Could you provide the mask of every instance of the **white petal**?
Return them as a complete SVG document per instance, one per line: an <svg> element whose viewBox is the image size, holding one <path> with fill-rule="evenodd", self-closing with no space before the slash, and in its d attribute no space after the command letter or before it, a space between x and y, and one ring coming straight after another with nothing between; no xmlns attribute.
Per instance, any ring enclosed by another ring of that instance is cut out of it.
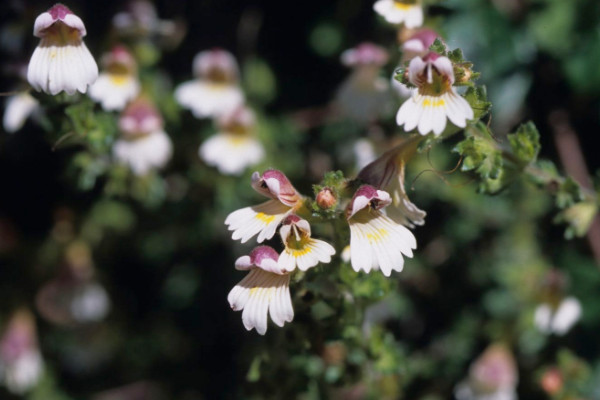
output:
<svg viewBox="0 0 600 400"><path fill-rule="evenodd" d="M114 145L113 150L113 154L116 160L129 166L136 175L145 175L149 170L162 168L170 160L172 153L172 143L166 132L158 131L144 137L133 140L118 140Z"/></svg>
<svg viewBox="0 0 600 400"><path fill-rule="evenodd" d="M275 233L277 227L282 220L291 212L291 208L283 204L277 200L270 200L257 206L247 207L230 213L226 219L225 222L229 230L233 231L232 238L234 240L240 239L243 244L252 237L259 233L258 242L260 243L266 239L270 239Z"/></svg>
<svg viewBox="0 0 600 400"><path fill-rule="evenodd" d="M558 335L564 335L579 319L581 315L581 305L579 301L571 296L562 301L555 313L552 323L552 330Z"/></svg>
<svg viewBox="0 0 600 400"><path fill-rule="evenodd" d="M5 131L9 133L13 133L22 128L26 120L33 112L39 108L39 103L35 98L26 92L24 92L10 97L7 102L3 118L3 126Z"/></svg>

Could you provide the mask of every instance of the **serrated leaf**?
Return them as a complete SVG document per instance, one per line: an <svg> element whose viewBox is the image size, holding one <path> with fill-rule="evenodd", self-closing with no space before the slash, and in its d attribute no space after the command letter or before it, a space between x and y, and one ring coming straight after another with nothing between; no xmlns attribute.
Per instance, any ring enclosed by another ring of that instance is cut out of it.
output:
<svg viewBox="0 0 600 400"><path fill-rule="evenodd" d="M539 140L539 133L532 121L522 125L518 128L517 133L509 134L508 137L512 152L518 160L522 162L525 165L535 161L541 148Z"/></svg>
<svg viewBox="0 0 600 400"><path fill-rule="evenodd" d="M487 94L485 86L477 86L473 87L469 87L466 92L464 96L474 112L474 118L475 120L479 119L489 112L491 108L491 103L487 101Z"/></svg>
<svg viewBox="0 0 600 400"><path fill-rule="evenodd" d="M575 180L568 176L560 185L556 194L556 203L557 207L562 209L571 206L579 201L583 200L583 194L580 186Z"/></svg>
<svg viewBox="0 0 600 400"><path fill-rule="evenodd" d="M434 42L430 47L429 50L444 56L448 53L447 52L446 46L442 40L438 38L436 38Z"/></svg>

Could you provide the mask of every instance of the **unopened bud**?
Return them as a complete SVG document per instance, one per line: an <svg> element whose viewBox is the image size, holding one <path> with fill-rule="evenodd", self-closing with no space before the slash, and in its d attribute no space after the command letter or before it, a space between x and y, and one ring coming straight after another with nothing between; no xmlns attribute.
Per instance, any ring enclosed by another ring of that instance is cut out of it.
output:
<svg viewBox="0 0 600 400"><path fill-rule="evenodd" d="M337 204L337 199L333 191L330 188L326 187L319 191L316 197L316 202L318 206L322 209L329 209L333 207Z"/></svg>
<svg viewBox="0 0 600 400"><path fill-rule="evenodd" d="M556 368L551 368L544 373L541 379L540 384L543 390L547 392L548 394L553 395L557 394L562 389L563 385L563 380L561 372Z"/></svg>

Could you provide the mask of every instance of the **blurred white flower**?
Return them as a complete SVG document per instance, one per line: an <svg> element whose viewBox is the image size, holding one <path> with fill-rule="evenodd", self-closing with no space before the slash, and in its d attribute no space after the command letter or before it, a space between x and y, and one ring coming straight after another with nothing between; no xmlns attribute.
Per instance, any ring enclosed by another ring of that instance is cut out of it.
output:
<svg viewBox="0 0 600 400"><path fill-rule="evenodd" d="M387 192L381 191L369 185L363 185L356 192L346 211L351 233L350 245L351 259L351 265L356 272L363 270L368 273L373 269L380 269L385 276L390 276L392 270L399 271L403 270L404 260L403 256L412 257L412 250L416 248L416 239L410 230L394 221L382 213L380 209L390 204L392 200Z"/></svg>
<svg viewBox="0 0 600 400"><path fill-rule="evenodd" d="M199 52L194 59L193 68L196 79L192 81L182 83L175 89L175 98L180 105L191 110L196 118L217 117L225 113L230 112L244 103L244 95L238 83L239 79L239 72L237 64L232 54L222 49L214 49Z"/></svg>
<svg viewBox="0 0 600 400"><path fill-rule="evenodd" d="M457 93L453 86L454 80L454 75L452 62L448 58L431 52L423 58L415 57L410 62L408 72L410 82L416 86L411 97L403 103L397 114L396 120L398 125L404 125L404 130L408 132L416 128L421 135L425 135L432 131L436 135L440 135L446 127L448 118L456 126L462 128L466 127L466 121L474 117L473 111L467 101Z"/></svg>
<svg viewBox="0 0 600 400"><path fill-rule="evenodd" d="M42 39L32 55L28 68L27 79L34 89L55 95L62 91L71 95L78 91L84 94L89 86L97 79L98 73L97 64L82 39L86 34L86 29L81 19L75 15L65 6L59 3L37 17L34 26L34 35Z"/></svg>
<svg viewBox="0 0 600 400"><path fill-rule="evenodd" d="M537 328L542 332L546 334L551 334L562 335L566 334L581 317L582 309L580 302L575 297L566 297L557 305L553 305L549 303L544 303L537 306L534 315L534 321Z"/></svg>
<svg viewBox="0 0 600 400"><path fill-rule="evenodd" d="M257 242L261 243L266 239L273 237L279 224L290 214L303 205L302 197L296 190L285 175L277 170L267 170L261 175L256 171L252 176L252 187L258 192L272 199L264 203L234 211L227 216L225 223L230 231L233 231L232 240L240 239L243 244L258 233Z"/></svg>
<svg viewBox="0 0 600 400"><path fill-rule="evenodd" d="M43 371L43 362L42 357L38 348L33 316L28 310L18 310L10 319L4 333L0 339L0 380L10 392L18 395L22 395L36 386L42 375Z"/></svg>
<svg viewBox="0 0 600 400"><path fill-rule="evenodd" d="M22 128L27 118L39 109L39 102L27 92L25 91L9 97L6 103L3 119L3 126L5 131L9 133L14 133Z"/></svg>
<svg viewBox="0 0 600 400"><path fill-rule="evenodd" d="M410 0L377 0L374 5L374 10L385 19L388 23L395 24L399 24L404 23L405 27L410 29L418 27L423 24L423 10L420 1Z"/></svg>
<svg viewBox="0 0 600 400"><path fill-rule="evenodd" d="M172 155L172 144L170 139L163 129L163 122L158 112L151 103L141 97L129 104L121 115L119 122L122 138L116 141L113 148L113 155L117 161L128 165L136 175L146 175L150 170L164 167Z"/></svg>
<svg viewBox="0 0 600 400"><path fill-rule="evenodd" d="M239 175L249 166L253 165L261 161L264 156L264 149L262 145L253 134L253 130L256 123L254 113L246 107L240 107L230 113L223 115L217 122L220 131L215 135L207 139L201 146L199 150L200 157L209 165L217 167L221 173L231 175Z"/></svg>
<svg viewBox="0 0 600 400"><path fill-rule="evenodd" d="M341 56L341 60L344 65L353 68L352 72L349 76L341 85L336 94L335 102L342 116L363 123L368 123L377 118L385 109L389 101L389 85L386 79L379 76L381 67L387 63L388 55L385 49L371 43L362 43L356 47L345 51Z"/></svg>
<svg viewBox="0 0 600 400"><path fill-rule="evenodd" d="M500 344L494 344L487 348L485 352L471 365L468 379L458 384L455 389L454 394L458 400L517 400L516 387L518 382L517 369L515 361L512 355L504 345Z"/></svg>
<svg viewBox="0 0 600 400"><path fill-rule="evenodd" d="M242 317L243 324L247 330L255 329L259 334L264 335L267 329L267 315L269 314L273 322L281 327L287 322L291 322L294 316L289 289L290 276L277 264L278 256L276 251L268 246L258 246L249 255L240 257L235 263L236 269L249 271L248 275L231 290L228 295L228 301L234 311L243 310Z"/></svg>
<svg viewBox="0 0 600 400"><path fill-rule="evenodd" d="M279 232L285 247L279 257L278 265L283 269L290 272L297 267L302 271L305 271L312 267L316 266L319 262L328 264L331 260L331 256L335 254L335 249L329 244L321 240L311 238L311 230L308 221L304 220L293 214L287 217L283 222Z"/></svg>
<svg viewBox="0 0 600 400"><path fill-rule="evenodd" d="M127 103L135 98L140 93L140 84L137 77L137 68L136 63L133 57L127 49L121 46L117 46L112 49L110 53L105 54L102 60L105 70L101 73L96 81L90 88L89 96L94 100L101 103L103 109L109 111L123 109Z"/></svg>

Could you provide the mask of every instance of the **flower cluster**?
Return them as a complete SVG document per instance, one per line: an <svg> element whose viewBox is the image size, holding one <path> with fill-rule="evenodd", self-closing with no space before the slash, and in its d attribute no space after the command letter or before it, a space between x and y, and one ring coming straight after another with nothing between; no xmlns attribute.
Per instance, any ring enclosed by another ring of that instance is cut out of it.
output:
<svg viewBox="0 0 600 400"><path fill-rule="evenodd" d="M278 228L283 248L280 253L268 246L258 246L250 255L239 258L235 265L237 269L251 271L229 294L230 305L235 310L244 310L242 317L246 329L256 328L261 335L265 333L268 310L273 321L280 326L293 319L289 290L290 275L298 271L306 271L320 263L329 263L336 252L335 248L325 241L313 238L310 224L303 216L309 215L308 199L300 194L282 172L277 170L268 170L261 174L255 172L252 176L252 187L270 200L260 204L240 209L229 214L225 222L232 234L232 238L243 243L257 235L257 242L261 243L274 237ZM415 149L411 141L398 146L386 153L363 169L356 180L362 183L346 202L340 201L332 189L325 187L317 194L315 204L322 209L339 210L337 217L346 221L350 231L350 262L353 270L368 272L379 269L386 276L390 276L392 271L402 271L405 257L412 257L413 251L417 247L416 238L408 228L423 223L425 214L409 201L403 188L404 160ZM389 187L392 191L392 195L382 189ZM387 214L383 209L389 206Z"/></svg>
<svg viewBox="0 0 600 400"><path fill-rule="evenodd" d="M255 132L256 118L253 112L245 103L245 96L239 85L239 68L233 55L222 49L213 49L200 52L195 57L193 63L194 80L180 84L175 91L175 98L182 107L190 109L195 118L213 118L218 128L218 133L204 142L199 149L199 155L208 165L215 166L221 173L231 175L239 175L249 166L260 162L264 156L264 150L262 145L256 138Z"/></svg>

